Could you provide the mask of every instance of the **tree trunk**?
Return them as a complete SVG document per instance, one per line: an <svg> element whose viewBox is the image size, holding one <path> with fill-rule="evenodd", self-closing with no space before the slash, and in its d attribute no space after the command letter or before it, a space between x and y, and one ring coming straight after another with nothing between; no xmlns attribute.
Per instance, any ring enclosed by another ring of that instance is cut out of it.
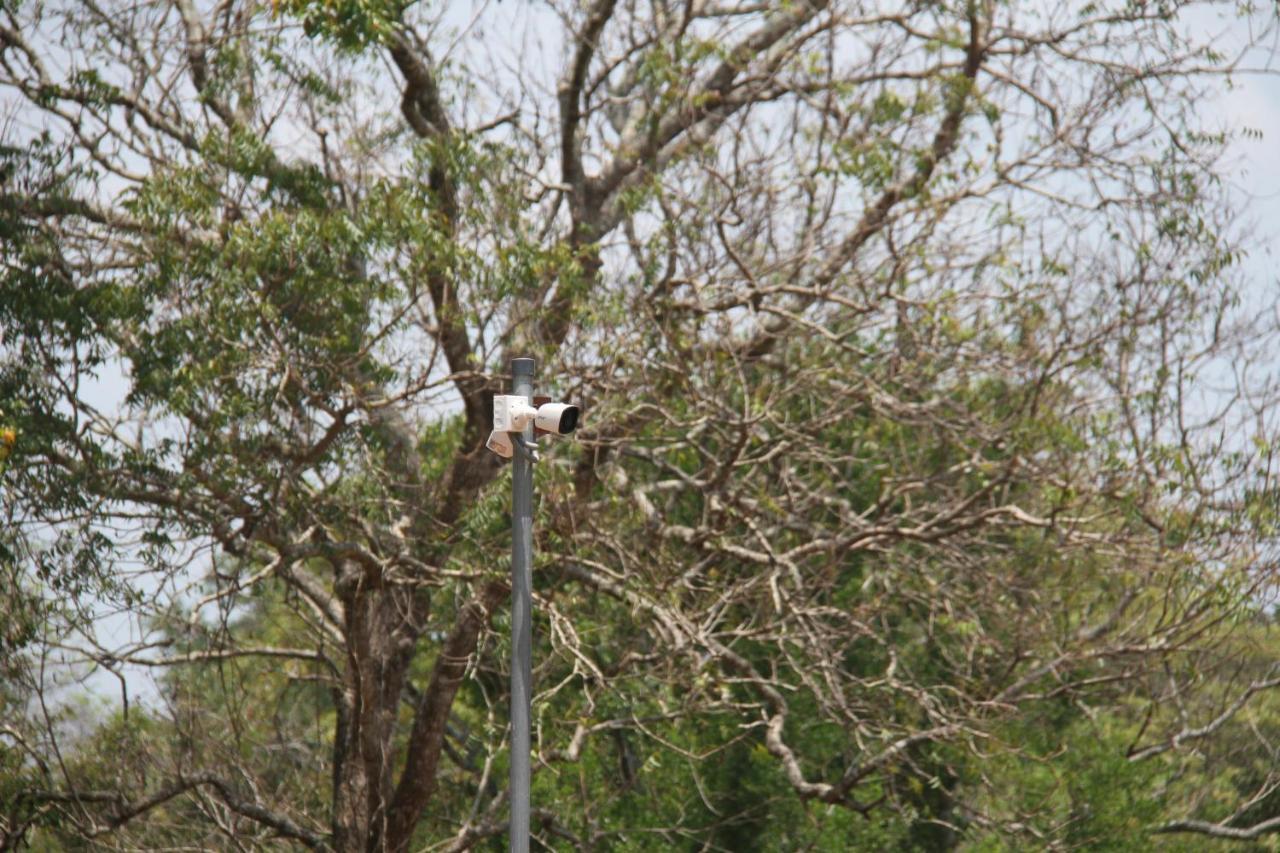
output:
<svg viewBox="0 0 1280 853"><path fill-rule="evenodd" d="M348 651L335 737L335 762L333 824L335 850L347 853L380 850L393 787L393 774L396 762L394 738L398 709L421 620L416 612L424 606L405 590L386 586L371 588L364 574L344 591Z"/></svg>

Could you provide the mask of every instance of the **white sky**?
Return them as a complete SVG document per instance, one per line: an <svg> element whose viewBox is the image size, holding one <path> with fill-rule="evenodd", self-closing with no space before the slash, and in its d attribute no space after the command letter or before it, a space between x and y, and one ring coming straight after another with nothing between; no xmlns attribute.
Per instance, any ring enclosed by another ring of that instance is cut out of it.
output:
<svg viewBox="0 0 1280 853"><path fill-rule="evenodd" d="M1275 287L1277 280L1274 258L1280 253L1280 55L1280 40L1275 35L1253 50L1244 63L1249 68L1258 71L1277 67L1276 73L1243 73L1231 79L1217 97L1206 102L1206 120L1218 122L1235 137L1228 150L1224 177L1247 222L1253 226L1249 255L1245 266L1253 287ZM1202 26L1214 36L1214 45L1229 53L1237 51L1250 39L1248 22L1228 19L1221 13L1202 12L1189 17L1192 26ZM1245 128L1261 131L1261 137L1243 135Z"/></svg>

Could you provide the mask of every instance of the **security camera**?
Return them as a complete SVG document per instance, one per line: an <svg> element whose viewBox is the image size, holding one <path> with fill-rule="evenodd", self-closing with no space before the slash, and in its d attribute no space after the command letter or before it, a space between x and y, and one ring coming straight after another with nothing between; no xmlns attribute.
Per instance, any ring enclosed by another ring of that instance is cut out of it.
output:
<svg viewBox="0 0 1280 853"><path fill-rule="evenodd" d="M505 431L494 429L491 433L486 443L486 447L505 459L513 458L514 450L511 434Z"/></svg>
<svg viewBox="0 0 1280 853"><path fill-rule="evenodd" d="M528 397L517 395L495 395L493 399L493 429L485 445L504 459L511 459L514 454L514 447L518 444L529 452L531 458L536 459L536 444L527 444L521 434L531 423L539 432L557 435L566 435L575 431L579 423L581 411L578 406L564 403L547 402L535 408Z"/></svg>
<svg viewBox="0 0 1280 853"><path fill-rule="evenodd" d="M566 435L576 430L580 417L580 408L574 405L562 403L545 403L537 408L534 420L535 428L557 435Z"/></svg>

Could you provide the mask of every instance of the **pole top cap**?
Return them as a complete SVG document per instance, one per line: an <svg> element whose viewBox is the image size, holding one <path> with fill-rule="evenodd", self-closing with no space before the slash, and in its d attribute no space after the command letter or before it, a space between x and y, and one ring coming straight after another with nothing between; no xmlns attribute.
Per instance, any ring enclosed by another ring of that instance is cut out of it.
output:
<svg viewBox="0 0 1280 853"><path fill-rule="evenodd" d="M536 360L532 358L513 358L511 361L511 371L513 376L534 376L536 365Z"/></svg>

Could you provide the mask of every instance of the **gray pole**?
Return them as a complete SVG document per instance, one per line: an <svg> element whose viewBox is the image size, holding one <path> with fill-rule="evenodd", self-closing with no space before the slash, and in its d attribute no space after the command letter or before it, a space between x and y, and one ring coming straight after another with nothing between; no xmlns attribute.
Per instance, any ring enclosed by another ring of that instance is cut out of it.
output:
<svg viewBox="0 0 1280 853"><path fill-rule="evenodd" d="M517 442L514 448L512 482L513 528L512 559L512 644L511 677L510 824L509 833L511 853L529 853L530 795L531 631L531 585L533 462L528 451ZM511 361L512 393L532 399L536 364L533 358L516 358ZM531 423L524 431L524 439L531 444L534 439L534 428Z"/></svg>

